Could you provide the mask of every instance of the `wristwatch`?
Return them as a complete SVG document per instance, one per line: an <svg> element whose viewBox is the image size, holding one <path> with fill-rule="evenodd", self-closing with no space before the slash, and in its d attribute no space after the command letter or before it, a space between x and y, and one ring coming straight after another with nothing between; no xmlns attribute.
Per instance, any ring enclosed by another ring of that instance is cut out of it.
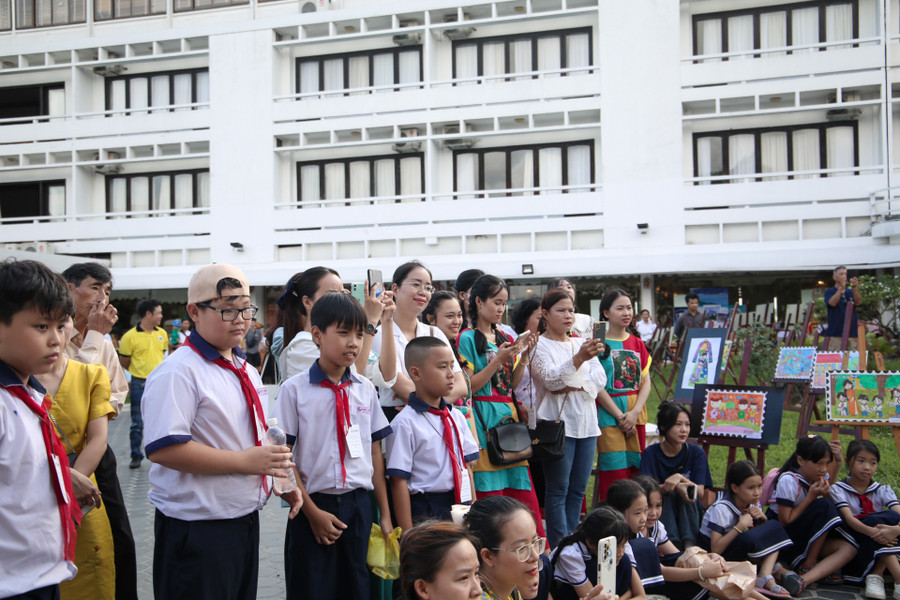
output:
<svg viewBox="0 0 900 600"><path fill-rule="evenodd" d="M370 323L369 322L366 326L365 331L366 334L374 336L376 333L376 326Z"/></svg>

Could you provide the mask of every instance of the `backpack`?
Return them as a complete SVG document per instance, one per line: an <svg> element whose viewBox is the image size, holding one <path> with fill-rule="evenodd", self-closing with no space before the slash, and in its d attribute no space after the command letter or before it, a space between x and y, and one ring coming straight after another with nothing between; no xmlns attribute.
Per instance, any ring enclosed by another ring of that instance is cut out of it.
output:
<svg viewBox="0 0 900 600"><path fill-rule="evenodd" d="M771 468L763 479L761 495L759 502L762 507L768 506L774 494L780 470L779 468ZM792 474L796 479L796 475L791 471L784 471L785 474Z"/></svg>

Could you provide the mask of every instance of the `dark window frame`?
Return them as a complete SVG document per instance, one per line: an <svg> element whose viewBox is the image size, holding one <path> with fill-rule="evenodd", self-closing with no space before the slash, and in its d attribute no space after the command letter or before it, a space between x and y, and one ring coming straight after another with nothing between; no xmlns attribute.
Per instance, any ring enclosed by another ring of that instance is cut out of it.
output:
<svg viewBox="0 0 900 600"><path fill-rule="evenodd" d="M39 29L76 24L82 24L87 22L88 4L88 0L64 0L68 5L68 11L70 18L63 22L53 22L53 10L51 0L11 0L11 4L15 8L14 12L15 18L12 18L12 13L10 20L15 30L24 30ZM46 2L51 4L50 8L51 22L47 24L36 24L36 19L38 12L38 5L42 2ZM31 24L21 24L19 20L22 15L28 11L20 10L20 3L25 3L29 4L31 9L30 13L32 18ZM80 9L83 14L79 16L74 14Z"/></svg>
<svg viewBox="0 0 900 600"><path fill-rule="evenodd" d="M693 173L695 178L699 176L699 169L697 143L700 138L717 137L721 140L722 148L722 176L731 175L729 167L728 138L733 135L754 135L755 165L755 174L735 174L732 178L747 179L752 179L757 182L765 181L767 175L762 172L761 135L768 133L785 133L787 145L787 172L793 172L793 131L815 129L819 131L819 146L820 168L825 169L833 168L827 165L827 129L841 127L852 127L853 131L854 155L854 167L859 167L859 125L857 120L820 123L804 124L759 128L737 129L693 133L692 145ZM733 182L729 178L710 182L714 184L729 184ZM827 177L829 174L819 174L814 177ZM788 180L793 180L794 176L788 174ZM694 182L695 186L702 182Z"/></svg>
<svg viewBox="0 0 900 600"><path fill-rule="evenodd" d="M94 10L94 20L97 22L154 16L166 15L167 11L165 1L159 2L159 0L146 0L147 4L148 12L141 14L130 14L126 15L116 14L118 6L119 0L106 0L109 6L110 12L109 16L105 16L100 12L102 7L101 2L96 0L93 2ZM158 4L162 4L162 10L153 11L154 1ZM130 6L133 11L134 0L130 0Z"/></svg>
<svg viewBox="0 0 900 600"><path fill-rule="evenodd" d="M420 162L420 186L424 193L425 187L425 175L424 152L406 152L371 156L353 157L307 161L298 161L295 166L296 170L297 184L296 197L298 203L305 202L323 202L336 203L341 201L339 199L325 199L325 166L331 164L344 163L345 195L345 200L362 200L366 198L354 198L350 196L350 171L349 164L357 162L369 162L369 181L370 199L375 189L375 162L390 159L395 161L394 169L395 195L401 196L401 168L400 161L404 159L418 158ZM307 166L319 166L319 200L302 199L302 168ZM401 199L397 198L394 203L400 203ZM345 205L351 205L348 201Z"/></svg>
<svg viewBox="0 0 900 600"><path fill-rule="evenodd" d="M463 154L478 154L478 189L468 192L479 197L498 197L503 194L503 190L487 190L484 186L485 181L484 158L485 154L501 152L506 154L506 190L512 189L512 175L510 167L510 156L512 152L532 150L533 154L534 178L534 187L540 187L539 150L550 148L560 148L562 152L562 160L561 165L563 186L570 185L568 181L568 148L575 146L588 146L590 150L591 176L590 186L596 186L596 140L587 139L568 142L533 144L517 146L509 146L463 149L453 151L453 184L454 194L460 193L458 187L458 171L457 158ZM512 193L507 191L504 196L512 198ZM569 193L569 190L563 190L562 193Z"/></svg>
<svg viewBox="0 0 900 600"><path fill-rule="evenodd" d="M196 7L196 0L175 0L173 3L173 13L177 14L195 11L199 11L239 6L245 6L250 4L250 0L230 0L225 3L216 3L218 0L213 0L213 3L209 6ZM179 2L189 2L191 6L188 8L179 8L178 6Z"/></svg>
<svg viewBox="0 0 900 600"><path fill-rule="evenodd" d="M7 122L3 124L6 125L32 122L36 117L48 117L48 119L40 119L40 122L48 122L49 118L49 92L52 90L65 89L65 82L55 82L53 83L48 83L28 85L22 85L6 87L0 87L0 94L14 94L18 91L37 88L39 91L39 98L38 113L33 115L21 115L22 122ZM8 117L11 118L20 118L18 117Z"/></svg>
<svg viewBox="0 0 900 600"><path fill-rule="evenodd" d="M169 176L170 198L173 204L175 200L175 182L176 176L189 174L193 176L192 183L192 209L204 208L199 205L199 193L200 189L199 178L200 173L210 173L210 168L200 168L175 171L165 171L118 174L107 175L105 179L106 196L105 203L107 213L112 213L112 189L113 181L117 179L126 179L126 204L125 213L132 212L132 192L131 179L138 177L146 177L151 183L149 189L151 195L148 199L148 205L152 198L152 178L162 176ZM148 209L162 211L160 214L143 215L139 218L151 218L163 216L179 216L201 214L197 211L189 213L169 213L170 210L174 210L174 206L167 209ZM118 219L123 217L106 215L106 219ZM130 214L124 218L133 218Z"/></svg>
<svg viewBox="0 0 900 600"><path fill-rule="evenodd" d="M174 82L177 75L191 74L191 103L197 103L197 74L210 71L208 67L200 67L196 68L154 72L138 73L121 75L106 78L104 94L105 98L105 110L112 110L112 88L115 81L126 81L125 94L125 110L156 111L166 110L173 113L176 108L166 108L175 104L174 100L175 88ZM151 101L152 97L152 79L161 76L169 76L169 100L168 105L160 106L154 106ZM147 92L148 96L148 107L131 108L131 95L130 80L144 78L148 80ZM191 107L191 110L196 110L200 107ZM109 117L120 115L105 115ZM131 116L127 112L125 116Z"/></svg>
<svg viewBox="0 0 900 600"><path fill-rule="evenodd" d="M301 69L303 63L314 62L318 63L318 93L322 94L350 96L350 92L346 91L350 89L349 80L349 62L351 58L368 57L368 72L369 78L368 87L374 86L374 59L375 55L393 54L393 63L394 85L400 85L399 55L403 52L418 52L419 58L419 69L418 76L420 85L424 79L423 48L421 44L407 46L400 46L351 52L322 55L296 57L295 62L295 94L306 93L301 91ZM339 59L343 61L343 74L342 90L324 90L324 62ZM411 85L407 84L402 90L412 89ZM392 89L395 92L402 91L400 87ZM375 93L369 90L368 94Z"/></svg>
<svg viewBox="0 0 900 600"><path fill-rule="evenodd" d="M4 188L8 189L14 186L20 187L30 185L37 185L39 196L37 209L39 214L13 217L4 216L3 211L0 209L0 219L16 219L16 222L24 222L27 220L36 220L39 222L49 222L49 191L51 187L61 187L66 188L66 179L59 179L57 180L46 180L27 182L8 182L0 183L0 198L5 198Z"/></svg>

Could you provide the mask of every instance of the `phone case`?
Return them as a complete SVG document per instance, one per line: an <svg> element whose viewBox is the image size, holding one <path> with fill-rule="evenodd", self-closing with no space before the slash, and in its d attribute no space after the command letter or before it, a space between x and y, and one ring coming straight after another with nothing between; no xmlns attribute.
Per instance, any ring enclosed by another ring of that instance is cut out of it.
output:
<svg viewBox="0 0 900 600"><path fill-rule="evenodd" d="M616 553L617 539L612 536L599 540L598 545L597 580L598 584L603 584L603 592L615 595L616 579Z"/></svg>

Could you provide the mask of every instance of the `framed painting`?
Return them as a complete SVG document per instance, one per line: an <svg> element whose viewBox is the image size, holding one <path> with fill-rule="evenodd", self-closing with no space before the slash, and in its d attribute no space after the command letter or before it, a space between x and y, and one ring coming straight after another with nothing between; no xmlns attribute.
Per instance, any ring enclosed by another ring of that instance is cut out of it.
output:
<svg viewBox="0 0 900 600"><path fill-rule="evenodd" d="M780 351L778 361L773 379L773 381L800 381L811 379L817 353L816 347L783 347Z"/></svg>
<svg viewBox="0 0 900 600"><path fill-rule="evenodd" d="M819 392L825 392L827 387L827 373L831 371L837 371L842 370L851 371L855 371L859 370L859 355L858 351L837 351L835 352L818 352L816 357L811 384L811 390ZM845 356L847 356L847 363L845 368L843 362Z"/></svg>
<svg viewBox="0 0 900 600"><path fill-rule="evenodd" d="M692 435L715 438L735 438L760 442L766 444L778 444L780 437L784 390L776 387L746 386L703 385L695 387L692 408Z"/></svg>
<svg viewBox="0 0 900 600"><path fill-rule="evenodd" d="M829 371L826 376L828 381L826 391L826 419L830 421L867 421L889 423L900 422L898 407L900 403L900 372Z"/></svg>
<svg viewBox="0 0 900 600"><path fill-rule="evenodd" d="M687 402L693 399L694 390L697 385L708 384L713 384L717 382L723 368L723 355L727 334L727 330L723 328L691 328L687 333L685 340L680 369L673 396L677 400Z"/></svg>

